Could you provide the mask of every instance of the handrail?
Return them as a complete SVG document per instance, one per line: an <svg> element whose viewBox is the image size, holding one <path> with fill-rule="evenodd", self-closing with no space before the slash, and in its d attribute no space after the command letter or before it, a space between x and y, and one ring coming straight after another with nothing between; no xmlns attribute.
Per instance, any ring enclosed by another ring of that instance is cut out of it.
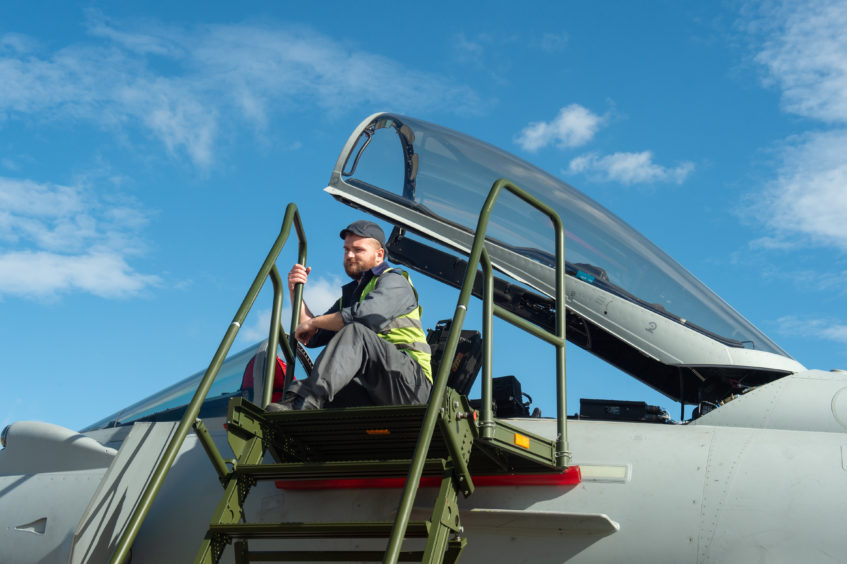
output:
<svg viewBox="0 0 847 564"><path fill-rule="evenodd" d="M491 366L492 348L491 334L493 314L555 345L557 350L557 437L555 464L562 469L570 464L570 456L566 431L565 340L565 273L564 266L565 244L563 223L557 212L524 190L504 178L494 182L480 213L462 287L441 361L434 383L397 514L383 562L389 564L397 563L430 444L441 409L450 367L455 354L479 266L482 261L485 278L483 297L483 331L482 432L493 436L493 416L491 412L492 386ZM504 188L548 216L554 224L556 243L556 336L494 304L493 295L493 277L491 263L484 245L490 215L500 193Z"/></svg>
<svg viewBox="0 0 847 564"><path fill-rule="evenodd" d="M295 345L293 334L299 320L302 300L302 284L296 285L292 307L291 330L287 340L279 341L280 323L284 285L275 264L278 257L287 240L293 223L298 237L298 262L305 265L307 252L305 233L296 205L289 202L280 231L264 262L228 328L183 417L161 459L151 476L110 560L111 564L120 564L126 561L130 548L184 441L189 432L239 330L269 276L273 284L274 298L267 354L263 407L270 401L276 364L273 360L278 345L282 346L287 365L285 382L287 386L293 376L295 361L294 349Z"/></svg>

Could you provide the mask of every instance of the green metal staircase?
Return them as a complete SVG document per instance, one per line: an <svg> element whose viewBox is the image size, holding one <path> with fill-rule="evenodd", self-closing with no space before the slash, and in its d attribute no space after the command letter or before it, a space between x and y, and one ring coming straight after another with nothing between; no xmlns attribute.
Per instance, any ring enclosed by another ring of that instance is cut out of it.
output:
<svg viewBox="0 0 847 564"><path fill-rule="evenodd" d="M267 412L242 399L231 401L228 418L229 442L239 460L224 478L225 494L218 506L195 563L217 563L228 543L234 543L236 562L273 561L346 561L383 560L385 553L370 551L327 551L316 541L314 551L250 551L248 542L255 539L313 539L390 538L397 522L327 522L247 523L243 505L249 491L260 480L280 481L283 488L286 483L335 479L405 478L412 464L427 406L390 406L290 412ZM444 395L435 431L420 476L441 481L429 520L407 523L402 538L426 538L424 550L397 552L398 561L455 562L465 545L457 503L459 495L469 496L475 488L470 470L479 475L548 472L555 471L554 442L513 429L504 421L498 424L504 439L500 445L479 442L476 412L470 408L466 398L447 388ZM260 464L266 448L272 453L276 463ZM517 446L513 440L516 433L528 441L527 446Z"/></svg>
<svg viewBox="0 0 847 564"><path fill-rule="evenodd" d="M456 562L466 544L457 503L460 495L467 497L474 492L474 476L565 473L570 461L566 432L565 355L564 228L556 212L506 180L496 181L481 212L465 277L440 365L436 371L429 403L418 406L390 406L278 412L269 412L239 397L230 402L228 416L228 440L236 459L225 462L197 414L224 358L266 278L273 282L274 296L268 351L275 351L280 344L289 366L286 385L293 376L295 342L281 331L282 281L274 264L293 224L300 240L299 263L305 264L305 237L295 205L288 205L281 232L230 326L185 415L113 555L111 563L124 562L130 546L186 434L193 428L217 472L225 490L194 563L217 563L229 544L233 544L236 563L278 561L384 561ZM504 188L548 215L554 225L556 240L556 331L555 335L493 304L493 273L484 243L488 219L498 195ZM556 354L557 439L549 440L532 434L492 415L492 317L496 315L555 346ZM249 492L258 482L272 480L283 484L300 481L396 478L404 487L395 520L382 522L324 522L250 523L244 507ZM478 269L483 275L483 322L482 405L479 411L472 410L467 399L446 385ZM411 521L412 509L422 477L439 485L429 520ZM321 539L389 539L385 551L326 550ZM310 550L284 550L285 542L275 543L275 550L251 550L249 542L260 539L311 539ZM275 363L268 361L262 406L269 404ZM291 329L298 324L303 287L296 288ZM426 539L412 542L413 551L405 539Z"/></svg>
<svg viewBox="0 0 847 564"><path fill-rule="evenodd" d="M309 481L313 480L394 478L405 476L411 464L426 406L394 406L269 413L237 398L231 403L228 424L230 445L241 458L226 478L226 492L216 512L195 562L216 563L227 544L235 541L236 562L306 560L310 561L383 560L383 552L326 551L316 542L314 552L294 551L257 552L248 550L248 541L255 539L315 539L390 538L395 522L245 523L243 506L248 490L260 480ZM408 523L404 537L428 539L423 551L401 553L399 559L405 561L454 562L464 546L457 504L458 493L469 495L473 487L468 467L472 444L478 435L467 400L449 391L445 410L441 415L432 446L423 466L423 476L440 478L441 484L430 520ZM262 454L267 447L278 462L261 465Z"/></svg>

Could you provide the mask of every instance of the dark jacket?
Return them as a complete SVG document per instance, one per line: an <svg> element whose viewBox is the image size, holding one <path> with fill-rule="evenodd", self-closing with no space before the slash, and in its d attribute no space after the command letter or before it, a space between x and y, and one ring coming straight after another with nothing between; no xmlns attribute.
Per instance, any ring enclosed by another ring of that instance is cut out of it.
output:
<svg viewBox="0 0 847 564"><path fill-rule="evenodd" d="M345 325L356 322L360 323L376 332L382 330L390 320L410 312L418 306L414 290L398 268L385 273L391 266L385 262L364 273L361 278L342 286L342 296L324 314L340 312ZM318 347L326 345L336 332L327 330L318 330L306 346L311 347ZM380 277L374 289L361 302L360 299L363 289L374 276Z"/></svg>

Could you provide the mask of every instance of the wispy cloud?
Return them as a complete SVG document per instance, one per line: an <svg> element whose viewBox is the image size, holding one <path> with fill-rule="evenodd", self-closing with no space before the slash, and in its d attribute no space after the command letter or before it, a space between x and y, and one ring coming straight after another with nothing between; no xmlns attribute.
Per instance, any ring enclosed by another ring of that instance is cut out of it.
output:
<svg viewBox="0 0 847 564"><path fill-rule="evenodd" d="M112 25L96 14L90 17L88 30L93 40L52 51L41 48L21 34L0 35L0 115L46 120L86 120L108 130L125 131L131 126L139 126L175 156L187 155L196 166L210 167L222 127L246 122L263 129L273 115L309 107L330 113L339 112L356 105L389 105L402 111L441 108L459 112L477 112L481 102L473 90L434 74L408 69L400 62L345 44L307 28L267 24L235 24L181 28L149 22L132 26Z"/></svg>
<svg viewBox="0 0 847 564"><path fill-rule="evenodd" d="M259 311L251 312L252 323L246 324L240 329L235 345L237 349L268 338L271 318L271 309L264 309ZM284 306L282 314L283 316L283 326L288 330L288 323L286 319L290 320L290 307Z"/></svg>
<svg viewBox="0 0 847 564"><path fill-rule="evenodd" d="M452 43L452 47L456 60L461 63L467 63L482 66L486 50L486 44L490 43L490 37L485 35L481 35L474 38L469 38L463 33L458 33L453 36Z"/></svg>
<svg viewBox="0 0 847 564"><path fill-rule="evenodd" d="M757 218L775 234L766 240L784 247L799 243L847 248L847 167L847 81L847 4L837 1L817 0L809 2L768 3L760 12L760 17L752 22L750 28L754 30L765 29L769 35L765 38L755 59L767 70L767 82L781 88L783 109L788 112L819 121L828 126L828 130L818 129L786 140L780 152L781 163L775 177L761 193L750 198L760 202L752 208Z"/></svg>
<svg viewBox="0 0 847 564"><path fill-rule="evenodd" d="M584 174L601 181L613 181L625 184L667 182L681 184L694 169L694 164L690 162L684 162L674 167L670 168L654 163L652 151L644 151L636 153L628 153L622 152L601 156L595 153L591 153L574 158L570 163L567 172Z"/></svg>
<svg viewBox="0 0 847 564"><path fill-rule="evenodd" d="M135 294L147 287L159 283L159 277L139 274L133 270L118 253L106 251L89 253L82 255L62 255L57 253L24 251L0 254L0 295L4 294L43 298L53 296L59 293L75 290L79 290L103 297L112 298Z"/></svg>
<svg viewBox="0 0 847 564"><path fill-rule="evenodd" d="M757 264L757 267L765 278L793 284L804 292L814 291L825 293L830 297L847 295L847 270L822 271L818 269L787 268L783 265L777 266L765 264L763 265ZM753 261L757 260L755 256L746 256L746 261Z"/></svg>
<svg viewBox="0 0 847 564"><path fill-rule="evenodd" d="M778 319L779 332L784 335L805 337L806 338L822 339L835 342L847 344L847 325L831 319L809 318L803 318L795 316L785 316Z"/></svg>
<svg viewBox="0 0 847 564"><path fill-rule="evenodd" d="M532 122L522 129L514 141L526 151L534 151L552 145L562 149L581 146L591 141L601 126L607 121L606 117L597 115L579 104L571 104L560 109L556 117L549 122L541 121Z"/></svg>
<svg viewBox="0 0 847 564"><path fill-rule="evenodd" d="M127 262L127 258L144 250L137 233L147 224L146 214L132 201L121 203L105 201L83 186L65 186L36 183L32 181L0 177L0 296L11 295L35 298L48 298L68 291L82 291L105 297L120 297L136 294L146 288L160 283L158 276L139 274Z"/></svg>
<svg viewBox="0 0 847 564"><path fill-rule="evenodd" d="M547 53L559 53L565 50L568 44L569 36L566 32L555 33L545 32L533 38L530 45L534 46Z"/></svg>
<svg viewBox="0 0 847 564"><path fill-rule="evenodd" d="M833 246L847 251L847 158L847 129L834 131L810 133L791 140L782 151L781 158L782 162L777 175L765 190L756 195L758 202L752 209L775 235L772 239L783 245L812 244Z"/></svg>
<svg viewBox="0 0 847 564"><path fill-rule="evenodd" d="M616 181L624 184L666 182L681 184L694 169L694 164L690 162L683 162L674 167L667 167L654 163L652 151L618 152L607 155L601 155L595 152L588 153L572 159L565 174L585 174L599 181ZM581 146L590 142L596 134L609 120L608 114L601 116L578 104L571 104L560 109L556 117L549 122L539 121L528 124L515 138L515 142L525 150L532 152L554 144L558 149L567 149Z"/></svg>
<svg viewBox="0 0 847 564"><path fill-rule="evenodd" d="M806 0L764 4L762 20L756 21L773 34L765 40L755 60L768 69L769 77L782 91L782 102L786 111L826 122L847 123L847 36L844 32L847 27L847 5L841 0Z"/></svg>
<svg viewBox="0 0 847 564"><path fill-rule="evenodd" d="M152 21L131 23L110 21L92 10L87 21L87 38L73 44L40 43L20 33L0 33L0 129L11 120L50 125L93 126L119 138L121 142L140 147L152 140L155 155L162 147L169 156L205 170L217 162L223 130L235 136L245 131L261 132L280 114L312 110L327 116L359 106L389 106L401 112L440 108L458 112L477 112L481 102L473 90L436 74L419 71L350 43L342 43L309 28L271 23L248 23L184 27ZM131 260L145 249L140 239L147 215L135 202L118 203L83 183L72 186L0 177L0 298L13 295L44 299L71 292L85 292L106 297L129 296L161 283L160 277L136 271ZM0 166L11 174L20 169L13 155L3 155Z"/></svg>

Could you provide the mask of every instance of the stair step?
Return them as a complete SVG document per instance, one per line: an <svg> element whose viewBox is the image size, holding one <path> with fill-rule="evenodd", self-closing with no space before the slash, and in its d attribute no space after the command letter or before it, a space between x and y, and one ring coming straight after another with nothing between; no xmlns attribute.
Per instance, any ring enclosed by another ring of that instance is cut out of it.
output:
<svg viewBox="0 0 847 564"><path fill-rule="evenodd" d="M362 538L388 538L394 525L393 521L381 522L342 523L322 522L303 523L299 522L285 523L264 523L212 524L208 530L208 535L222 535L232 539L339 539ZM406 532L406 538L427 538L429 530L429 523L425 521L409 522Z"/></svg>
<svg viewBox="0 0 847 564"><path fill-rule="evenodd" d="M346 562L354 561L363 562L379 562L383 561L385 553L381 551L354 550L344 551L250 551L246 553L247 562ZM401 551L398 556L398 562L422 562L424 551Z"/></svg>
<svg viewBox="0 0 847 564"><path fill-rule="evenodd" d="M259 480L279 480L284 479L315 480L340 477L349 478L375 478L398 477L407 475L412 461L408 460L366 461L342 461L307 463L288 463L249 465L238 465L234 471L235 474L247 475ZM423 474L428 476L441 475L445 472L446 461L440 457L426 460L423 470Z"/></svg>

